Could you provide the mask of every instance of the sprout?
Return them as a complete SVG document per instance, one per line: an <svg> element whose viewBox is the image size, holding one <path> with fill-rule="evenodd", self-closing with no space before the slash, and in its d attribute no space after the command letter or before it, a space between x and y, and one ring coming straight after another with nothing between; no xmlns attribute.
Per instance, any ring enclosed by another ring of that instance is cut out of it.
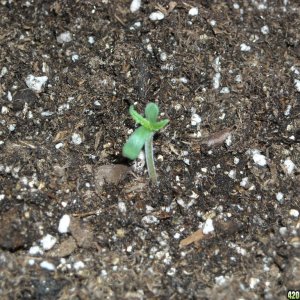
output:
<svg viewBox="0 0 300 300"><path fill-rule="evenodd" d="M134 110L134 105L130 106L129 112L133 119L142 126L137 128L129 138L123 147L122 154L126 157L132 160L136 159L144 146L145 146L145 153L148 172L150 179L153 183L157 184L157 176L154 163L153 150L153 136L155 132L163 128L168 124L169 120L165 119L157 122L157 120L159 113L159 108L155 103L149 102L145 109L145 118Z"/></svg>

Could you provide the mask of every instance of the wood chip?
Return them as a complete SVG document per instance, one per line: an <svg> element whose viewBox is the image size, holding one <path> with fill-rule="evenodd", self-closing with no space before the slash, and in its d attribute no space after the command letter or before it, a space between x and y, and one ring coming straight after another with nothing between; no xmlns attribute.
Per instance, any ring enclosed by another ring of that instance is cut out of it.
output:
<svg viewBox="0 0 300 300"><path fill-rule="evenodd" d="M220 131L213 133L207 137L202 140L201 143L207 145L208 147L212 147L220 145L231 135L233 127L229 128L226 128Z"/></svg>
<svg viewBox="0 0 300 300"><path fill-rule="evenodd" d="M103 187L105 183L111 183L116 184L124 178L127 174L130 168L126 166L121 164L114 164L110 165L104 165L97 168L96 169L94 174L95 180L95 186L97 194L101 193Z"/></svg>
<svg viewBox="0 0 300 300"><path fill-rule="evenodd" d="M47 253L46 256L49 257L64 257L69 255L73 253L77 247L75 240L73 237L69 237L69 238L61 243L56 247L52 250Z"/></svg>
<svg viewBox="0 0 300 300"><path fill-rule="evenodd" d="M67 130L63 130L65 131L59 131L56 135L53 141L53 143L57 143L56 142L66 139L69 135L71 133Z"/></svg>
<svg viewBox="0 0 300 300"><path fill-rule="evenodd" d="M203 233L202 229L199 229L186 238L180 241L180 242L179 246L182 247L187 246L193 243L200 241L204 237L204 233Z"/></svg>
<svg viewBox="0 0 300 300"><path fill-rule="evenodd" d="M86 224L84 224L79 220L75 218L71 219L70 227L70 231L78 246L84 248L90 248L92 245L94 238L94 236L92 228Z"/></svg>
<svg viewBox="0 0 300 300"><path fill-rule="evenodd" d="M94 148L95 152L97 150L100 143L100 140L102 136L102 130L99 130L95 135L95 139Z"/></svg>

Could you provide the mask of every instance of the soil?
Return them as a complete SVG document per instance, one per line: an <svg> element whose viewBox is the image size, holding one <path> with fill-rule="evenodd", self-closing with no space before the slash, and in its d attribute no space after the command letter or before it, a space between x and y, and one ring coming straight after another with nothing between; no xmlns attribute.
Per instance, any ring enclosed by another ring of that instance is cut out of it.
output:
<svg viewBox="0 0 300 300"><path fill-rule="evenodd" d="M300 76L300 4L298 0L275 1L224 1L220 0L144 1L135 13L130 10L131 1L117 0L63 1L24 1L2 0L0 6L0 108L0 291L1 299L286 299L288 291L300 289L300 245L299 152L300 130L299 124ZM143 155L133 162L122 157L122 147L136 125L128 113L131 103L141 114L148 102L155 102L160 106L161 118L170 118L170 125L155 135L154 146L159 185L149 183ZM160 20L150 20L150 14L159 11Z"/></svg>

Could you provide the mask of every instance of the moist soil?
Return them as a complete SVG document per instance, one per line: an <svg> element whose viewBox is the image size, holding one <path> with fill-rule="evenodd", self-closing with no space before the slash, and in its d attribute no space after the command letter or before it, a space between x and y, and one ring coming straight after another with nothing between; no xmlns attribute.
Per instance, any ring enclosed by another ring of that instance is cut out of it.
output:
<svg viewBox="0 0 300 300"><path fill-rule="evenodd" d="M24 1L2 0L0 6L0 100L1 104L0 125L0 299L286 299L289 290L299 290L300 285L299 114L300 84L300 2L294 1L143 1L136 13L130 10L131 1L116 0L64 1ZM141 114L149 101L159 104L162 118L170 119L169 125L154 136L154 149L159 185L149 182L143 154L134 162L122 157L122 145L137 126L128 113L130 104ZM158 12L159 20L153 20L152 12Z"/></svg>

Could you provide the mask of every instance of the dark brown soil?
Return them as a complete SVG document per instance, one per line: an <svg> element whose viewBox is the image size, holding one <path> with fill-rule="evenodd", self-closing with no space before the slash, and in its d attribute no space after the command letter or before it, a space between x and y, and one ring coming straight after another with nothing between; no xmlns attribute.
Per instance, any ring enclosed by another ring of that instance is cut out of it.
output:
<svg viewBox="0 0 300 300"><path fill-rule="evenodd" d="M224 1L220 0L144 1L136 13L130 11L131 0L49 1L2 0L0 6L0 251L0 299L285 299L289 290L300 290L300 241L299 156L300 126L299 116L300 82L300 2L296 0L274 1ZM158 103L163 118L170 118L170 125L155 136L154 144L159 186L153 186L149 181L143 159L132 162L122 157L122 147L135 125L128 112L129 106L135 103L137 111L142 112L149 101ZM28 75L47 77L43 87L34 89L28 82ZM71 222L67 230L57 230L64 214ZM153 21L148 17L157 10L165 14L163 20ZM198 15L189 14L191 7L199 7ZM62 41L62 32L69 39Z"/></svg>

